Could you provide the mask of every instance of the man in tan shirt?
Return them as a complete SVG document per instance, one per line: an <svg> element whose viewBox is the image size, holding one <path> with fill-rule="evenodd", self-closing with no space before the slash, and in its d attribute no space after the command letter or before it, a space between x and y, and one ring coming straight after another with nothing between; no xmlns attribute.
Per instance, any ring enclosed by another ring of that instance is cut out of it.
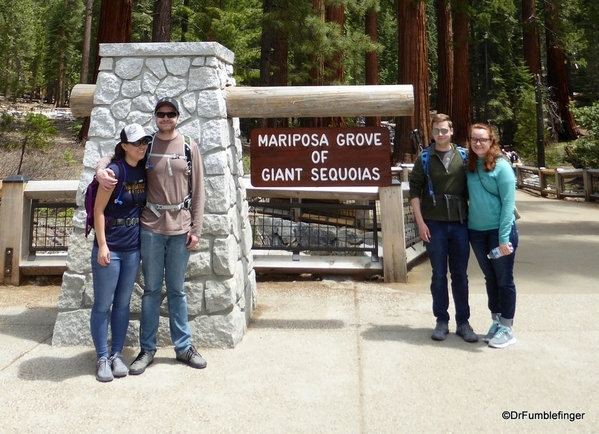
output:
<svg viewBox="0 0 599 434"><path fill-rule="evenodd" d="M175 130L179 119L179 105L175 99L167 97L157 101L154 112L158 131L148 149L146 166L147 186L147 203L141 214L141 255L145 286L143 295L140 328L140 343L141 351L130 367L129 374L140 375L153 362L156 349L156 339L159 323L162 285L165 280L169 315L170 334L175 348L176 358L192 367L200 369L205 368L207 364L191 343L191 331L189 326L186 295L184 287L186 270L191 250L196 246L201 235L205 197L202 162L199 147L190 139L188 145L191 149L191 161L187 161L185 137ZM97 174L100 185L109 186L115 181L110 171L104 170L103 158L98 166Z"/></svg>

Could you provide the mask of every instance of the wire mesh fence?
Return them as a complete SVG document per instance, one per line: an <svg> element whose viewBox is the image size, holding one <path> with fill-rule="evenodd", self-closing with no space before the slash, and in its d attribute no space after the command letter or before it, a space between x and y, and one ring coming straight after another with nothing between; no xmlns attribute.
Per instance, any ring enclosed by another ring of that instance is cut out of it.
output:
<svg viewBox="0 0 599 434"><path fill-rule="evenodd" d="M76 203L52 202L46 202L38 200L33 200L31 212L29 249L29 253L42 252L67 251L69 238L73 230L73 215L76 208Z"/></svg>
<svg viewBox="0 0 599 434"><path fill-rule="evenodd" d="M379 201L367 201L360 203L353 201L316 201L289 199L262 198L261 200L249 200L250 220L253 231L253 250L282 250L294 252L319 252L319 254L345 254L370 253L372 257L378 258L381 241L380 206ZM420 240L412 208L406 198L403 209L405 221L406 246L411 246Z"/></svg>

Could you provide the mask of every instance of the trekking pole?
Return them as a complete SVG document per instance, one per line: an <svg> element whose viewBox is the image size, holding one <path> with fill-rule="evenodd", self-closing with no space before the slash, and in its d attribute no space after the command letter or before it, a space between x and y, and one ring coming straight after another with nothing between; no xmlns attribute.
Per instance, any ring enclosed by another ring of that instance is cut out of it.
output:
<svg viewBox="0 0 599 434"><path fill-rule="evenodd" d="M414 129L411 134L410 139L411 146L412 148L412 152L415 154L422 152L423 148L423 144L422 139L419 133L418 129ZM417 148L418 152L415 152Z"/></svg>

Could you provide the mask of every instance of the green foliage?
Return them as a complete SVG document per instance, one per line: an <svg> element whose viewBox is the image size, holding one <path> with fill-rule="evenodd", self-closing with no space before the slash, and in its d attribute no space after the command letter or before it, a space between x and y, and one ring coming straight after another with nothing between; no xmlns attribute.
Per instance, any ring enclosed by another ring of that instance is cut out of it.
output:
<svg viewBox="0 0 599 434"><path fill-rule="evenodd" d="M8 148L21 148L21 157L16 174L20 174L24 156L28 151L38 151L42 153L50 146L51 142L58 134L57 130L50 119L40 114L28 113L24 120L16 117L8 113L3 113L0 124L0 131L8 140L3 140ZM11 135L11 133L20 133L17 135ZM20 137L16 140L14 137Z"/></svg>
<svg viewBox="0 0 599 434"><path fill-rule="evenodd" d="M41 33L41 15L39 11L39 1L28 0L2 2L0 8L0 91L15 101L26 90L30 90L36 68L35 63L38 50L36 43L36 36Z"/></svg>
<svg viewBox="0 0 599 434"><path fill-rule="evenodd" d="M62 158L63 158L65 163L70 166L78 163L79 162L75 159L74 154L72 150L67 150L63 152Z"/></svg>
<svg viewBox="0 0 599 434"><path fill-rule="evenodd" d="M242 157L242 161L244 173L246 175L251 173L251 163L250 156L248 155Z"/></svg>
<svg viewBox="0 0 599 434"><path fill-rule="evenodd" d="M586 131L588 135L576 140L574 145L566 147L565 151L566 153L565 160L569 162L575 167L599 168L599 102L592 105L578 108L572 108L572 112L578 124Z"/></svg>
<svg viewBox="0 0 599 434"><path fill-rule="evenodd" d="M46 22L46 37L43 63L44 67L45 87L50 90L49 94L54 94L56 100L60 99L56 93L61 91L69 92L75 84L79 82L79 72L81 68L81 51L82 25L84 21L84 6L82 1L72 1L54 0L46 5L45 13L48 18Z"/></svg>
<svg viewBox="0 0 599 434"><path fill-rule="evenodd" d="M517 103L517 108L518 116L516 132L514 136L514 143L517 147L519 153L526 164L531 164L536 163L537 147L537 134L536 127L537 123L535 89L530 85L520 89L520 96Z"/></svg>

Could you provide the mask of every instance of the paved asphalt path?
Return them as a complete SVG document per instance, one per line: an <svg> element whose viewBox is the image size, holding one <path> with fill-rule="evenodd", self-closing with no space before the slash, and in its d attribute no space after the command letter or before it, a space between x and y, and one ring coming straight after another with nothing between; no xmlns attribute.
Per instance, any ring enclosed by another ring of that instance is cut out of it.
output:
<svg viewBox="0 0 599 434"><path fill-rule="evenodd" d="M389 284L326 276L317 281L312 276L260 281L258 307L243 341L234 349L200 349L209 364L205 370L195 370L175 361L172 348L161 348L153 365L141 376L129 376L103 385L94 379L95 355L91 347L51 347L51 336L56 315L58 287L0 288L0 433L106 432L215 433L329 433L496 432L599 432L599 317L599 204L541 198L519 191L516 198L523 217L519 222L520 246L517 253L516 276L518 299L514 330L518 344L502 350L488 348L484 343L468 344L455 335L455 324L445 342L433 342L429 336L434 323L428 286L431 266L423 259L409 273L409 284ZM471 323L478 334L484 336L490 324L482 276L472 256L470 265ZM138 348L126 348L124 354L128 363L135 357Z"/></svg>

